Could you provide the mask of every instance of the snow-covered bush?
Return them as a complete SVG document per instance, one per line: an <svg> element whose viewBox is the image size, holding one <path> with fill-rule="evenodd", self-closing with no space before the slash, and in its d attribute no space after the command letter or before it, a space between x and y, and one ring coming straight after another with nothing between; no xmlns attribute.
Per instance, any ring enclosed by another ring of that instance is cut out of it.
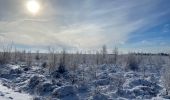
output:
<svg viewBox="0 0 170 100"><path fill-rule="evenodd" d="M66 52L63 48L62 54L60 58L59 66L58 67L58 72L62 74L62 73L66 72Z"/></svg>
<svg viewBox="0 0 170 100"><path fill-rule="evenodd" d="M10 74L21 74L22 72L23 71L19 68L15 68L17 69L12 69L10 70Z"/></svg>
<svg viewBox="0 0 170 100"><path fill-rule="evenodd" d="M52 95L53 93L53 96L58 98L62 100L78 100L78 95L77 97L76 92L73 86L68 86L70 85L66 86L65 86L54 89Z"/></svg>
<svg viewBox="0 0 170 100"><path fill-rule="evenodd" d="M40 60L40 56L39 51L37 51L35 57L35 58L37 61Z"/></svg>
<svg viewBox="0 0 170 100"><path fill-rule="evenodd" d="M132 54L128 54L127 61L126 63L128 64L124 67L127 67L124 69L129 70L129 69L135 71L139 70L139 63L137 58L136 55Z"/></svg>
<svg viewBox="0 0 170 100"><path fill-rule="evenodd" d="M170 66L166 66L162 71L162 82L164 86L166 89L166 95L169 95L170 93Z"/></svg>
<svg viewBox="0 0 170 100"><path fill-rule="evenodd" d="M152 82L142 79L135 79L129 83L129 86L132 87L139 86L139 85L151 87L153 84Z"/></svg>
<svg viewBox="0 0 170 100"><path fill-rule="evenodd" d="M123 85L126 80L124 76L122 75L114 75L116 76L112 76L112 78L111 78L113 82L112 81L112 85L114 85L117 91L120 91L123 87Z"/></svg>
<svg viewBox="0 0 170 100"><path fill-rule="evenodd" d="M43 81L44 81L43 77L39 75L33 75L29 80L26 86L27 87L24 87L26 91L35 92L36 87Z"/></svg>
<svg viewBox="0 0 170 100"><path fill-rule="evenodd" d="M66 70L65 66L66 68L66 52L63 48L63 51L61 53L57 54L54 48L49 48L49 57L48 62L49 60L48 65L49 69L49 73L54 73L52 72L58 71L60 73L64 73Z"/></svg>
<svg viewBox="0 0 170 100"><path fill-rule="evenodd" d="M27 57L26 56L26 51L24 49L23 51L19 51L18 50L17 55L19 59L17 59L21 62L25 62Z"/></svg>
<svg viewBox="0 0 170 100"><path fill-rule="evenodd" d="M40 84L39 84L36 89L37 93L37 94L42 95L47 95L51 92L52 92L54 88L52 84L49 82L44 82Z"/></svg>
<svg viewBox="0 0 170 100"><path fill-rule="evenodd" d="M47 62L43 62L41 65L41 67L46 68L47 66Z"/></svg>
<svg viewBox="0 0 170 100"><path fill-rule="evenodd" d="M58 60L56 52L54 48L50 48L49 46L48 51L49 49L48 63L48 69L50 74L54 72L55 70L56 72L57 66L56 68L58 61Z"/></svg>

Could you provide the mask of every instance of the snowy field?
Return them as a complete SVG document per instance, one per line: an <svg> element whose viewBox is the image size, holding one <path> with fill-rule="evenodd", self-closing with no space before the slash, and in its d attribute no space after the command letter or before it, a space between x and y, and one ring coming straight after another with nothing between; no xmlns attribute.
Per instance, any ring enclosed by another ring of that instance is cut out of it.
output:
<svg viewBox="0 0 170 100"><path fill-rule="evenodd" d="M166 100L170 99L168 92L167 86L169 86L169 82L164 78L169 78L168 75L169 63L168 65L169 58L166 56L152 57L152 59L146 56L142 59L140 58L136 58L131 61L128 59L133 59L128 57L120 57L116 64L111 64L107 62L107 64L95 64L90 62L93 58L90 59L90 55L87 60L86 64L80 64L63 66L59 65L62 68L57 67L53 68L44 65L43 61L41 60L38 61L36 60L31 61L31 65L28 66L28 64L24 62L20 62L16 64L5 64L1 65L0 76L0 100L152 100ZM128 58L127 62L121 58ZM73 67L67 67L69 66L75 66Z"/></svg>
<svg viewBox="0 0 170 100"><path fill-rule="evenodd" d="M9 87L3 86L0 82L0 100L32 100L33 98L29 95L24 93L20 93L11 89L7 88Z"/></svg>
<svg viewBox="0 0 170 100"><path fill-rule="evenodd" d="M170 0L0 0L0 100L170 100Z"/></svg>

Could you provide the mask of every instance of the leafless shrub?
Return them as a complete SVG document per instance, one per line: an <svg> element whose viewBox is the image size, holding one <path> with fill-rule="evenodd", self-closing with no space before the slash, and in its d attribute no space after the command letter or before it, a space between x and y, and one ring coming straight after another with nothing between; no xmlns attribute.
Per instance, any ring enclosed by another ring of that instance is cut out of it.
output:
<svg viewBox="0 0 170 100"><path fill-rule="evenodd" d="M54 48L49 48L51 47L48 48L49 54L48 63L48 67L49 73L51 73L56 70L57 60L57 56L56 52Z"/></svg>
<svg viewBox="0 0 170 100"><path fill-rule="evenodd" d="M139 70L139 62L135 54L128 54L127 60L126 64L127 62L127 65L125 67L126 70L130 70L128 69L135 71Z"/></svg>
<svg viewBox="0 0 170 100"><path fill-rule="evenodd" d="M101 63L100 57L101 59L101 55L97 50L95 57L96 55L96 63L97 65Z"/></svg>
<svg viewBox="0 0 170 100"><path fill-rule="evenodd" d="M170 64L167 64L169 65L165 67L162 71L162 82L164 86L166 89L166 95L169 95L170 93Z"/></svg>
<svg viewBox="0 0 170 100"><path fill-rule="evenodd" d="M40 55L38 50L37 50L35 58L36 60L40 60Z"/></svg>
<svg viewBox="0 0 170 100"><path fill-rule="evenodd" d="M0 52L0 64L5 64L10 62L11 60L11 54L12 48L12 44L8 45L3 45Z"/></svg>
<svg viewBox="0 0 170 100"><path fill-rule="evenodd" d="M152 55L148 55L147 59L148 63L151 67L155 64L152 63L154 63Z"/></svg>
<svg viewBox="0 0 170 100"><path fill-rule="evenodd" d="M160 74L160 71L164 64L166 64L167 60L166 62L163 58L163 56L159 55L149 55L148 58L148 63L152 69L153 68L157 73L158 74Z"/></svg>
<svg viewBox="0 0 170 100"><path fill-rule="evenodd" d="M59 67L58 68L58 72L63 73L66 71L66 53L65 49L63 49L62 54L60 58Z"/></svg>
<svg viewBox="0 0 170 100"><path fill-rule="evenodd" d="M107 62L107 49L106 45L103 45L101 53L102 55L102 64L106 64Z"/></svg>
<svg viewBox="0 0 170 100"><path fill-rule="evenodd" d="M47 67L47 63L45 62L43 62L41 66L41 67L46 68Z"/></svg>
<svg viewBox="0 0 170 100"><path fill-rule="evenodd" d="M123 83L124 84L126 80L124 76L122 75L114 75L116 76L112 76L111 80L114 82L110 85L113 85L116 90L117 88L118 93L123 87Z"/></svg>
<svg viewBox="0 0 170 100"><path fill-rule="evenodd" d="M26 54L27 58L26 56L26 62L28 67L31 67L32 63L32 55L31 51L28 51L27 56Z"/></svg>
<svg viewBox="0 0 170 100"><path fill-rule="evenodd" d="M70 64L71 62L70 68L72 69L69 69L73 71L74 74L76 70L77 69L79 64L81 63L81 61L80 56L82 55L77 52L76 54L72 54L71 57ZM67 60L67 62L68 62L68 61Z"/></svg>
<svg viewBox="0 0 170 100"><path fill-rule="evenodd" d="M146 67L148 67L144 64L146 63L144 59L144 56L142 55L138 55L137 60L138 58L138 65L140 65L140 68L143 76L143 80L146 76Z"/></svg>
<svg viewBox="0 0 170 100"><path fill-rule="evenodd" d="M166 62L163 58L163 56L159 55L155 58L155 63L154 61L155 66L154 66L157 73L160 74L160 70L162 69L164 64L166 64Z"/></svg>
<svg viewBox="0 0 170 100"><path fill-rule="evenodd" d="M16 48L15 48L12 59L12 60L16 65L18 58L18 52Z"/></svg>
<svg viewBox="0 0 170 100"><path fill-rule="evenodd" d="M113 57L114 55L113 60L113 64L115 64L116 66L118 59L118 48L116 46L113 51Z"/></svg>
<svg viewBox="0 0 170 100"><path fill-rule="evenodd" d="M63 48L63 51L59 53L58 51L58 54L54 48L48 48L49 53L48 64L49 73L54 73L52 72L58 71L60 73L64 73L66 70L66 52Z"/></svg>
<svg viewBox="0 0 170 100"><path fill-rule="evenodd" d="M89 69L89 73L92 77L92 81L93 80L95 79L95 81L98 77L97 76L97 66L93 65L90 65L89 67L90 71Z"/></svg>
<svg viewBox="0 0 170 100"><path fill-rule="evenodd" d="M18 53L19 61L24 62L26 61L26 51L24 50L20 52L19 50Z"/></svg>
<svg viewBox="0 0 170 100"><path fill-rule="evenodd" d="M83 55L82 60L83 64L86 64L87 62L87 56L86 51Z"/></svg>

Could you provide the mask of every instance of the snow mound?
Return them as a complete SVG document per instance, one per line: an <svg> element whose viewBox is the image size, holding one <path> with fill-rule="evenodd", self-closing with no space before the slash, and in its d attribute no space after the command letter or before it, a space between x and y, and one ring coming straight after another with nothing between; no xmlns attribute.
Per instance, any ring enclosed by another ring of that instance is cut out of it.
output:
<svg viewBox="0 0 170 100"><path fill-rule="evenodd" d="M46 95L53 91L54 87L53 86L50 82L46 82L42 83L38 85L36 90L39 95Z"/></svg>
<svg viewBox="0 0 170 100"><path fill-rule="evenodd" d="M75 90L73 86L64 86L62 87L61 87L54 89L53 94L52 92L53 96L54 96L63 100L78 100L78 96L76 94Z"/></svg>
<svg viewBox="0 0 170 100"><path fill-rule="evenodd" d="M43 82L45 81L43 80L45 80L43 76L39 75L33 75L33 77L32 75L30 79L28 79L28 83L23 87L24 90L30 92L28 93L33 93L37 91L35 91L39 85Z"/></svg>
<svg viewBox="0 0 170 100"><path fill-rule="evenodd" d="M88 85L84 84L80 84L78 87L78 91L82 93L84 92L88 92L90 89L90 87Z"/></svg>
<svg viewBox="0 0 170 100"><path fill-rule="evenodd" d="M99 93L98 93L93 96L93 100L109 100L107 96L103 94Z"/></svg>

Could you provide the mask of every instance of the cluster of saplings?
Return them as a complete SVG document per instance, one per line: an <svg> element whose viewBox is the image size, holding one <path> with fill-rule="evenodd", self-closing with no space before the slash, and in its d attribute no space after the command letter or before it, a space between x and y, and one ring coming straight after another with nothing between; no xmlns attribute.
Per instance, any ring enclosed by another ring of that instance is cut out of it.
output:
<svg viewBox="0 0 170 100"><path fill-rule="evenodd" d="M118 49L119 48L115 48L112 50L113 51L108 53L107 47L104 44L100 50L93 52L87 51L89 52L83 52L69 53L64 49L60 51L58 51L54 48L49 47L48 49L48 53L39 53L39 50L35 53L30 52L32 51L18 50L11 45L5 45L7 46L2 46L0 49L0 63L1 65L6 64L19 64L23 62L26 66L30 67L34 65L35 63L39 62L43 68L47 68L50 74L57 71L57 72L62 73L63 73L70 70L76 70L79 65L102 65L104 64L109 65L111 64L117 66L124 66L125 71L126 70L139 71L139 70L143 72L143 76L145 77L146 66L144 65L146 61L152 66L153 65L157 70L160 74L161 65L166 62L162 59L162 56L167 56L169 60L170 59L169 54L163 53L156 54L148 53L133 53L123 54L119 54ZM170 91L170 78L168 72L170 69L168 65L165 70L163 74L165 86L167 89L167 91ZM158 56L156 60L155 61L154 56Z"/></svg>
<svg viewBox="0 0 170 100"><path fill-rule="evenodd" d="M32 66L36 62L40 62L43 64L40 66L44 67L48 67L49 68L49 72L51 72L57 69L61 72L61 73L65 71L68 66L75 68L76 67L80 64L86 64L93 65L98 64L96 65L103 64L116 64L118 60L118 50L119 49L115 48L112 53L108 54L106 46L104 45L101 50L93 52L90 51L86 52L79 52L79 51L72 53L68 53L65 49L58 51L55 48L49 47L47 53L39 53L39 51L38 51L35 53L34 53L30 51L22 50L18 50L11 45L7 45L0 48L0 64L19 64L22 62L23 62L28 66Z"/></svg>
<svg viewBox="0 0 170 100"><path fill-rule="evenodd" d="M119 54L118 49L119 48L114 48L113 51L114 52L108 53L107 48L105 45L101 48L101 50L90 52L91 51L85 52L78 52L78 51L75 53L66 53L68 52L64 49L60 51L55 50L55 48L48 48L48 53L39 53L39 51L35 52L37 53L32 53L30 52L32 51L18 50L11 45L7 45L0 48L0 64L7 64L12 63L16 64L20 62L25 62L27 66L31 66L34 62L43 62L42 67L49 67L49 71L50 70L54 71L57 67L63 72L66 66L73 66L75 67L79 65L80 64L88 64L95 65L108 64L121 65L124 63L126 67L125 69L127 69L134 70L134 71L139 69L139 66L143 60L144 59L147 57L150 63L152 63L151 58L153 57L150 57L156 55L165 56L169 56L169 54L163 53L154 54L150 53L133 53L123 54Z"/></svg>

